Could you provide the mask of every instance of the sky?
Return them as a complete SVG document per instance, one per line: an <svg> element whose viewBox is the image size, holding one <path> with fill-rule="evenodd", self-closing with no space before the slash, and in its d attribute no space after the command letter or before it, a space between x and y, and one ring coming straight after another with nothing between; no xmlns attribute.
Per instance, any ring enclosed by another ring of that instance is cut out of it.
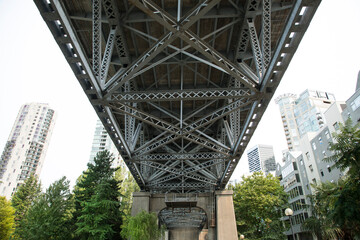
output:
<svg viewBox="0 0 360 240"><path fill-rule="evenodd" d="M62 54L59 48L45 23L42 19L33 1L27 0L0 0L0 133L0 152L5 145L21 105L32 102L48 103L58 114L54 130L40 178L44 188L65 175L73 186L77 178L86 168L90 153L93 134L97 117L90 103ZM335 94L337 100L345 102L355 91L357 75L360 68L360 0L323 0L311 23L273 98L285 93L299 94L308 88L330 92ZM249 144L249 148L257 144L273 145L276 159L279 163L281 159L281 151L287 148L278 107L272 99ZM248 172L247 156L243 155L231 178L239 179L241 175Z"/></svg>

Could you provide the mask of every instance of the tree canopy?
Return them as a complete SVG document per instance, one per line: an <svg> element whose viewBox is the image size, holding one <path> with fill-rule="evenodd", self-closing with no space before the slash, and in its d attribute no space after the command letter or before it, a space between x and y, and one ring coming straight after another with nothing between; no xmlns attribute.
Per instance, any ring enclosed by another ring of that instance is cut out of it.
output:
<svg viewBox="0 0 360 240"><path fill-rule="evenodd" d="M10 202L4 197L0 196L0 240L8 240L10 236L14 230L15 225L14 222L14 217L15 209L12 207Z"/></svg>
<svg viewBox="0 0 360 240"><path fill-rule="evenodd" d="M49 186L45 193L41 194L38 199L35 200L33 204L29 209L22 221L21 227L22 229L20 233L21 238L29 240L63 239L64 240L71 239L74 231L71 221L72 217L72 213L74 210L73 197L70 191L69 181L64 177Z"/></svg>
<svg viewBox="0 0 360 240"><path fill-rule="evenodd" d="M280 184L280 180L270 174L265 176L260 172L256 172L248 177L242 177L243 181L230 188L232 188L234 192L234 205L237 224L239 233L245 235L247 239L283 239L286 237L282 234L285 230L281 221L280 222L281 210L287 202L287 195Z"/></svg>
<svg viewBox="0 0 360 240"><path fill-rule="evenodd" d="M76 235L81 239L121 239L120 232L120 227L122 223L122 213L120 210L120 199L121 195L119 189L121 182L115 179L115 173L116 169L112 168L111 166L114 159L108 150L97 153L93 163L89 163L87 171L84 171L82 177L80 177L74 192L75 192L76 208L76 227L77 225Z"/></svg>
<svg viewBox="0 0 360 240"><path fill-rule="evenodd" d="M347 173L338 183L322 183L315 187L315 193L308 197L313 200L312 212L313 210L313 216L306 220L302 228L310 230L323 239L332 239L335 235L339 236L344 235L344 239L360 239L360 143L360 135L359 124L354 125L349 117L345 124L341 124L338 132L333 133L334 142L330 143L330 149L335 154L323 160L329 162L335 162L332 168L338 168Z"/></svg>

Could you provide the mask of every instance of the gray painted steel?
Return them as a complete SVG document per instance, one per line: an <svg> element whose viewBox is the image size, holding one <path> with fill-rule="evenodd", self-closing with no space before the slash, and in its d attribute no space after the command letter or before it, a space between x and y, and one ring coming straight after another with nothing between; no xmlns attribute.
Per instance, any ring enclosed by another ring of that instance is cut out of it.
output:
<svg viewBox="0 0 360 240"><path fill-rule="evenodd" d="M209 192L224 188L244 151L296 50L321 0L295 0L291 1L273 0L203 0L199 1L183 0L174 1L160 0L33 0L87 96L141 189L145 191L165 193L170 192Z"/></svg>

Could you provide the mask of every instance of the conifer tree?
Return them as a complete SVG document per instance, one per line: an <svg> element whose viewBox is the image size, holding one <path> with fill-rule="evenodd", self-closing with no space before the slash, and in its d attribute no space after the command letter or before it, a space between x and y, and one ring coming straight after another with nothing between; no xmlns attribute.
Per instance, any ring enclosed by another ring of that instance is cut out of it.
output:
<svg viewBox="0 0 360 240"><path fill-rule="evenodd" d="M75 188L76 214L76 227L77 225L76 235L81 239L121 239L120 234L120 228L122 221L120 206L120 197L119 186L120 182L114 179L116 169L110 167L114 159L108 151L103 151L98 153L94 159L94 163L89 163L88 168L78 180Z"/></svg>
<svg viewBox="0 0 360 240"><path fill-rule="evenodd" d="M32 204L39 196L41 192L41 185L39 182L37 177L32 174L29 178L25 180L24 184L19 187L15 193L11 200L12 205L15 209L16 210L15 215L15 220L17 223L20 222L25 215Z"/></svg>
<svg viewBox="0 0 360 240"><path fill-rule="evenodd" d="M72 215L74 208L73 197L70 191L69 181L64 177L49 186L45 193L41 194L39 197L30 208L22 221L20 236L22 239L33 240L48 240L46 239L66 240L71 239L74 231L73 226L71 223Z"/></svg>

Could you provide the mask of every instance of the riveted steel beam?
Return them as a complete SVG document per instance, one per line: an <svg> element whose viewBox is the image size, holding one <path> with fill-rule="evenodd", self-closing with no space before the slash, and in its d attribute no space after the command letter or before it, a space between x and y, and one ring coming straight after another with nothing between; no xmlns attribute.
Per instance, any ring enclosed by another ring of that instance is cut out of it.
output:
<svg viewBox="0 0 360 240"><path fill-rule="evenodd" d="M100 83L100 76L101 56L101 20L100 22L101 16L101 0L93 0L92 5L93 20L92 31L93 36L92 47L93 47L92 56L93 71L95 76L96 76L98 82Z"/></svg>
<svg viewBox="0 0 360 240"><path fill-rule="evenodd" d="M110 102L137 102L160 101L172 101L185 100L183 101L192 100L198 100L221 99L226 99L247 98L245 97L254 98L249 89L243 88L229 88L227 89L192 89L178 90L150 91L123 93L118 93L111 96Z"/></svg>
<svg viewBox="0 0 360 240"><path fill-rule="evenodd" d="M252 49L254 56L255 63L259 79L261 79L263 74L263 66L262 53L259 42L255 26L253 20L254 19L247 19L248 26Z"/></svg>
<svg viewBox="0 0 360 240"><path fill-rule="evenodd" d="M263 62L263 67L265 72L270 63L271 57L271 0L263 0L262 6L263 5L262 26L262 42Z"/></svg>
<svg viewBox="0 0 360 240"><path fill-rule="evenodd" d="M166 154L168 153L160 154L149 154L137 156L135 156L130 160L140 161L144 160L149 161L158 161L179 160L196 160L221 159L226 157L227 156L216 152L201 152L199 153L176 153Z"/></svg>

